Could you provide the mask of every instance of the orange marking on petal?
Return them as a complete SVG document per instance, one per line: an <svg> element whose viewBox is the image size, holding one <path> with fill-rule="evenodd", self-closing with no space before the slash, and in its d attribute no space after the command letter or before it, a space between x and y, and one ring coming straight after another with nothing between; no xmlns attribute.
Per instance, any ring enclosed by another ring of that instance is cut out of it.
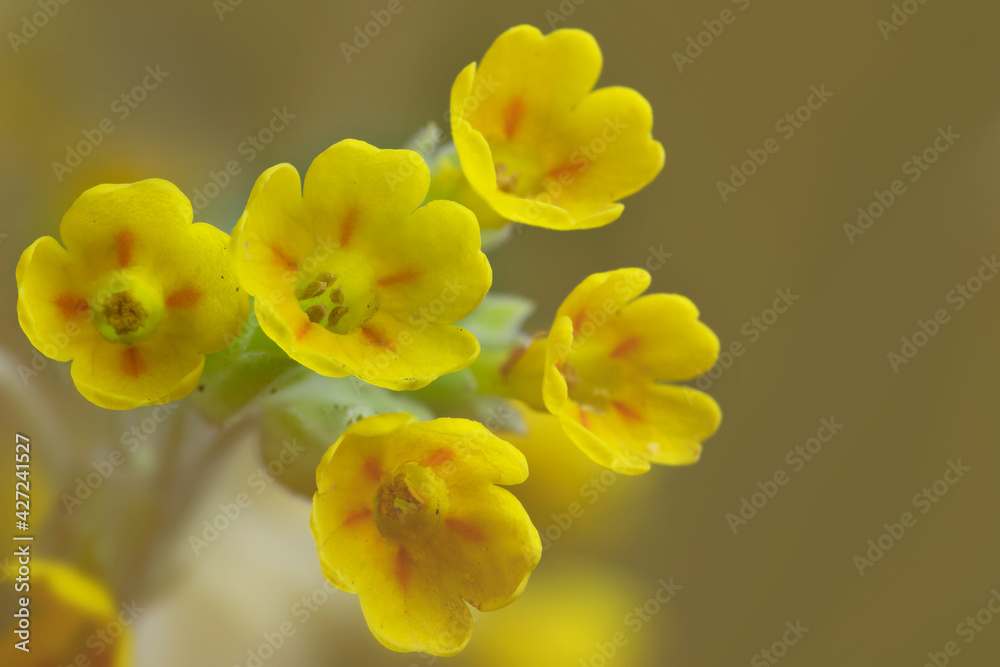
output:
<svg viewBox="0 0 1000 667"><path fill-rule="evenodd" d="M642 421L642 416L635 410L626 404L615 400L612 404L615 409L627 420L632 421Z"/></svg>
<svg viewBox="0 0 1000 667"><path fill-rule="evenodd" d="M134 237L131 230L126 229L118 232L114 240L118 264L122 268L126 267L131 263L134 247Z"/></svg>
<svg viewBox="0 0 1000 667"><path fill-rule="evenodd" d="M589 165L589 162L584 162L577 160L563 163L555 167L548 171L547 176L552 179L558 180L563 177L563 173L567 174L566 178L574 178L586 170Z"/></svg>
<svg viewBox="0 0 1000 667"><path fill-rule="evenodd" d="M614 348L610 354L610 357L615 358L623 356L632 352L639 347L642 340L640 336L633 336L621 342Z"/></svg>
<svg viewBox="0 0 1000 667"><path fill-rule="evenodd" d="M428 467L436 467L454 459L454 451L448 447L443 447L434 451L427 460L425 465Z"/></svg>
<svg viewBox="0 0 1000 667"><path fill-rule="evenodd" d="M362 327L361 331L367 342L373 345L384 348L392 348L392 342L388 341L383 333L372 327Z"/></svg>
<svg viewBox="0 0 1000 667"><path fill-rule="evenodd" d="M580 332L580 328L583 322L586 317L586 313L583 311L579 311L572 319L573 330L574 336L578 336Z"/></svg>
<svg viewBox="0 0 1000 667"><path fill-rule="evenodd" d="M504 131L506 139L510 140L513 136L522 122L524 114L524 103L522 98L518 96L511 100L506 109L504 119Z"/></svg>
<svg viewBox="0 0 1000 667"><path fill-rule="evenodd" d="M354 511L346 517L342 525L345 526L349 526L354 525L371 516L372 514L372 510L367 508Z"/></svg>
<svg viewBox="0 0 1000 667"><path fill-rule="evenodd" d="M375 456L369 456L364 459L363 468L364 472L374 481L380 481L382 476L382 471L381 466L378 460Z"/></svg>
<svg viewBox="0 0 1000 667"><path fill-rule="evenodd" d="M394 574L404 590L408 587L411 573L411 564L405 548L401 545L397 553Z"/></svg>
<svg viewBox="0 0 1000 667"><path fill-rule="evenodd" d="M413 269L407 270L379 279L377 284L382 287L393 285L413 282L421 273Z"/></svg>
<svg viewBox="0 0 1000 667"><path fill-rule="evenodd" d="M357 209L351 209L344 218L339 241L340 248L346 246L352 238L356 225L358 217L358 213Z"/></svg>
<svg viewBox="0 0 1000 667"><path fill-rule="evenodd" d="M447 527L467 541L474 542L479 542L483 540L485 536L481 528L470 522L455 518L446 518L445 523Z"/></svg>
<svg viewBox="0 0 1000 667"><path fill-rule="evenodd" d="M589 421L587 417L587 413L581 408L579 417L582 426L590 431Z"/></svg>
<svg viewBox="0 0 1000 667"><path fill-rule="evenodd" d="M295 333L296 340L302 340L310 331L313 323L307 320L303 322L303 323Z"/></svg>
<svg viewBox="0 0 1000 667"><path fill-rule="evenodd" d="M121 369L123 373L133 378L138 378L146 372L147 368L147 363L136 347L130 346L124 349L121 359Z"/></svg>
<svg viewBox="0 0 1000 667"><path fill-rule="evenodd" d="M86 314L89 308L85 300L68 293L65 293L58 296L53 303L59 310L61 316L65 319L69 319Z"/></svg>
<svg viewBox="0 0 1000 667"><path fill-rule="evenodd" d="M170 308L176 308L185 309L193 307L202 296L202 292L192 286L187 285L169 294L165 300L165 305Z"/></svg>
<svg viewBox="0 0 1000 667"><path fill-rule="evenodd" d="M277 262L283 266L286 270L296 272L298 271L298 267L297 263L289 254L276 244L271 244L268 246L274 255Z"/></svg>

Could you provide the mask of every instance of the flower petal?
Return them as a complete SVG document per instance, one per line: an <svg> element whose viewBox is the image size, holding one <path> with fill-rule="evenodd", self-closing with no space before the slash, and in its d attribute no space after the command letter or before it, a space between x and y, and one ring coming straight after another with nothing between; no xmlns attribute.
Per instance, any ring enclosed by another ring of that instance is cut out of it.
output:
<svg viewBox="0 0 1000 667"><path fill-rule="evenodd" d="M434 537L430 546L434 555L457 580L457 587L463 599L481 611L491 611L504 607L518 598L526 586L530 574L540 560L542 549L539 535L520 502L508 490L492 485L484 486L470 487L452 491L452 511Z"/></svg>
<svg viewBox="0 0 1000 667"><path fill-rule="evenodd" d="M700 311L688 298L674 294L651 294L639 298L624 307L613 327L609 327L605 343L612 358L630 365L636 373L660 380L674 381L694 378L709 370L716 361L719 353L719 340L712 330L698 319Z"/></svg>
<svg viewBox="0 0 1000 667"><path fill-rule="evenodd" d="M437 323L452 323L470 314L484 298L492 283L492 272L487 258L480 250L480 233L475 217L470 210L454 202L433 201L418 209L382 239L380 250L372 256L379 292L381 310L406 318L412 313L419 313L422 319Z"/></svg>
<svg viewBox="0 0 1000 667"><path fill-rule="evenodd" d="M165 334L178 345L187 345L194 351L206 354L223 349L238 335L249 311L248 293L239 287L234 269L230 263L230 235L205 222L187 226L181 239L160 249L164 257L173 261L159 273L168 314L163 324Z"/></svg>
<svg viewBox="0 0 1000 667"><path fill-rule="evenodd" d="M444 584L449 578L443 564L435 559L409 552L402 545L389 549L373 550L371 570L378 573L359 583L358 592L366 622L374 636L389 649L402 652L416 651L441 656L451 656L460 652L471 638L472 616L468 607L454 588Z"/></svg>
<svg viewBox="0 0 1000 667"><path fill-rule="evenodd" d="M18 292L17 310L19 323L33 346L52 359L66 361L90 348L100 336L91 324L92 316L87 300L89 296L85 270L70 257L54 238L47 236L37 240L22 253L16 269Z"/></svg>
<svg viewBox="0 0 1000 667"><path fill-rule="evenodd" d="M557 317L564 316L570 317L573 322L575 334L588 336L584 326L586 322L592 321L596 329L602 327L601 316L606 320L607 316L617 313L624 306L644 292L649 286L651 279L649 273L642 269L634 268L624 268L608 272L592 274L579 284L562 303L557 312Z"/></svg>
<svg viewBox="0 0 1000 667"><path fill-rule="evenodd" d="M151 339L129 346L110 343L102 339L94 344L92 352L75 356L71 369L71 375L78 390L91 402L108 409L129 409L143 405L158 405L183 398L196 387L204 366L204 356L182 345L178 345L161 335L154 335Z"/></svg>
<svg viewBox="0 0 1000 667"><path fill-rule="evenodd" d="M73 204L64 216L60 228L60 236L71 256L83 258L92 275L136 265L156 269L169 267L160 250L177 242L177 238L193 220L193 211L190 201L173 183L155 178L128 184L104 184L86 190Z"/></svg>
<svg viewBox="0 0 1000 667"><path fill-rule="evenodd" d="M280 164L266 170L257 180L249 197L245 210L232 234L233 241L231 252L241 286L252 296L269 295L277 284L286 288L289 294L294 290L298 276L298 266L313 250L316 245L315 235L305 216L302 201L302 187L298 171L290 164Z"/></svg>
<svg viewBox="0 0 1000 667"><path fill-rule="evenodd" d="M341 141L327 149L315 159L306 174L303 197L312 230L317 235L332 234L332 241L343 248L360 247L370 255L377 254L390 235L395 234L400 223L424 201L429 187L430 179L428 166L418 153L409 150L379 149L364 142L349 139Z"/></svg>

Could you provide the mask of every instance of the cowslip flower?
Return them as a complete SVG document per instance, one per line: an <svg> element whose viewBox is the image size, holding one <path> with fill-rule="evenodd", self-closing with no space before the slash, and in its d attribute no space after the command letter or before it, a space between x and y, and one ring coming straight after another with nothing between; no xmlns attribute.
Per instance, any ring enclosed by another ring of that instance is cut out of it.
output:
<svg viewBox="0 0 1000 667"><path fill-rule="evenodd" d="M562 303L547 337L534 340L503 369L510 390L537 409L545 409L559 417L565 433L595 462L623 474L640 474L649 470L650 464L685 465L699 461L703 441L715 433L722 417L718 406L710 396L689 387L661 383L689 380L709 370L719 354L719 341L712 331L698 319L698 309L685 297L673 294L641 295L650 285L650 275L642 269L628 268L589 276Z"/></svg>
<svg viewBox="0 0 1000 667"><path fill-rule="evenodd" d="M533 26L521 25L504 32L487 51L480 65L470 64L458 76L451 91L450 112L452 134L464 173L472 187L495 211L508 220L555 229L583 229L606 225L621 216L623 205L616 202L648 185L664 166L664 147L651 137L652 109L640 93L625 87L594 88L602 67L602 53L591 34L577 29L561 29L544 36Z"/></svg>
<svg viewBox="0 0 1000 667"><path fill-rule="evenodd" d="M311 523L324 576L339 589L358 594L369 629L382 644L395 651L421 651L445 657L462 651L471 636L472 616L467 603L483 611L500 609L518 598L541 555L540 537L518 500L496 484L520 484L528 475L523 455L475 421L445 418L416 424L408 414L381 414L353 424L327 452L318 467Z"/></svg>
<svg viewBox="0 0 1000 667"><path fill-rule="evenodd" d="M104 184L85 191L63 216L59 232L66 249L50 236L40 238L23 252L16 270L19 324L33 345L51 360L72 361L71 376L80 393L94 404L111 409L125 409L182 398L196 387L204 366L204 355L223 349L249 313L248 297L239 288L229 264L229 235L206 223L194 223L191 202L172 183L156 178L129 184Z"/></svg>
<svg viewBox="0 0 1000 667"><path fill-rule="evenodd" d="M396 390L421 388L440 375L467 367L479 355L479 344L472 334L450 324L468 315L486 295L493 279L489 263L480 249L479 229L473 212L451 201L434 201L422 206L430 181L428 167L416 152L405 150L380 150L359 140L342 140L315 158L302 186L298 172L290 163L274 166L259 177L234 234L234 257L240 282L255 299L255 311L263 331L298 362L325 376L338 377L354 375L372 384Z"/></svg>
<svg viewBox="0 0 1000 667"><path fill-rule="evenodd" d="M12 602L30 594L30 627L25 635L18 635L18 617L13 618L13 628L5 633L5 639L0 648L0 664L45 667L56 665L89 665L93 667L124 667L131 664L132 640L129 625L134 618L125 613L126 604L120 612L111 593L100 583L62 563L36 557L30 565L30 593L16 591L14 585L19 575L16 565L6 570L3 596ZM24 646L31 652L23 651L16 645L25 639L29 641ZM14 615L16 606L5 604Z"/></svg>

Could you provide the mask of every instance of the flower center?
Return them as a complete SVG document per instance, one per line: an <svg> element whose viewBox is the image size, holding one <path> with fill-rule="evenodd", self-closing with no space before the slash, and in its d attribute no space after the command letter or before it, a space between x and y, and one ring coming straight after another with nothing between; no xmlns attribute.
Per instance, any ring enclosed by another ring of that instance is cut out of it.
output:
<svg viewBox="0 0 1000 667"><path fill-rule="evenodd" d="M301 273L295 293L300 306L311 322L322 325L335 334L347 334L363 325L379 309L371 267L366 261L357 259L346 253L334 253L333 257L319 270L311 274Z"/></svg>
<svg viewBox="0 0 1000 667"><path fill-rule="evenodd" d="M575 350L560 364L559 370L567 384L569 398L578 405L598 414L604 412L622 386L623 380L621 369L598 356L585 346L580 350Z"/></svg>
<svg viewBox="0 0 1000 667"><path fill-rule="evenodd" d="M146 339L153 333L163 319L165 309L162 289L157 281L140 269L128 269L109 274L98 284L97 295L93 298L95 317L94 324L99 333L109 342L130 345Z"/></svg>
<svg viewBox="0 0 1000 667"><path fill-rule="evenodd" d="M407 463L396 469L376 492L374 499L374 509L376 524L382 534L398 540L415 540L431 535L443 518L448 496L444 481L433 472L414 463Z"/></svg>

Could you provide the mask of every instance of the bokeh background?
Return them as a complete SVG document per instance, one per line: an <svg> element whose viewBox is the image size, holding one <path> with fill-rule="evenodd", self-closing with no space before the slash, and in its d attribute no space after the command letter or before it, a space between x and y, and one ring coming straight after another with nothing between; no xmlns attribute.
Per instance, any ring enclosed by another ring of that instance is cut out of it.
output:
<svg viewBox="0 0 1000 667"><path fill-rule="evenodd" d="M272 484L210 548L194 557L186 537L243 489L260 463L250 435L210 477L183 531L150 545L137 533L156 517L156 495L143 476L157 459L158 431L79 513L50 502L51 537L39 547L107 580L118 595L145 608L133 627L135 665L250 665L266 636L290 621L295 631L263 665L714 665L771 664L762 649L789 666L921 666L953 640L961 650L950 664L978 667L1000 664L1000 617L981 612L999 584L997 378L1000 373L1000 280L988 281L969 299L954 296L1000 249L1000 5L993 0L800 2L796 0L525 1L402 0L403 10L348 63L342 48L386 1L161 0L157 2L67 1L26 43L11 39L40 8L33 0L2 0L0 59L0 252L2 256L3 416L5 453L18 430L33 435L36 471L59 493L120 444L120 436L149 413L110 414L86 402L71 387L68 365L52 363L25 381L17 371L33 361L33 350L16 324L14 267L22 250L41 234L57 235L59 218L81 191L98 183L166 177L193 198L232 159L242 168L198 216L229 230L261 170L287 160L303 171L318 152L346 136L396 148L430 121L442 122L453 77L512 24L584 28L597 36L606 60L600 84L633 86L648 98L655 112L654 135L666 146L667 166L653 184L626 202L625 215L606 228L569 234L525 227L491 255L497 291L529 295L539 306L529 326L545 327L563 296L590 272L644 265L654 253L669 254L653 274L653 289L688 295L727 348L738 341L743 352L702 383L724 408L724 422L697 465L616 480L589 505L578 486L600 470L566 462L567 487L540 500L533 519L543 533L572 502L585 502L586 512L551 543L521 602L480 618L468 652L450 660L387 652L366 631L355 597L325 589L308 526L309 503ZM781 148L725 201L717 185L772 136ZM115 127L70 173L56 174L52 165L106 117ZM856 559L908 510L917 524L861 574ZM895 368L888 359L942 307L951 317L908 362ZM812 85L833 93L790 138L774 125L807 101ZM844 231L898 178L906 191L860 235ZM728 517L781 470L790 480L743 525ZM800 468L785 456L815 436L824 418L844 427ZM913 182L904 165L949 130L960 136ZM115 100L142 82L150 66L168 74L126 116ZM295 116L253 159L243 142L267 126L276 110ZM933 503L913 503L958 460L970 470ZM172 573L153 588L135 585L138 553ZM665 581L681 588L639 624L634 609L653 600ZM734 18L700 51L690 46L725 10ZM780 289L798 298L775 322L768 313ZM601 653L620 630L629 641L609 659ZM980 632L959 634L959 623L979 613ZM787 623L809 630L782 649ZM315 612L302 613L302 597L313 597ZM897 8L898 31L885 28Z"/></svg>

